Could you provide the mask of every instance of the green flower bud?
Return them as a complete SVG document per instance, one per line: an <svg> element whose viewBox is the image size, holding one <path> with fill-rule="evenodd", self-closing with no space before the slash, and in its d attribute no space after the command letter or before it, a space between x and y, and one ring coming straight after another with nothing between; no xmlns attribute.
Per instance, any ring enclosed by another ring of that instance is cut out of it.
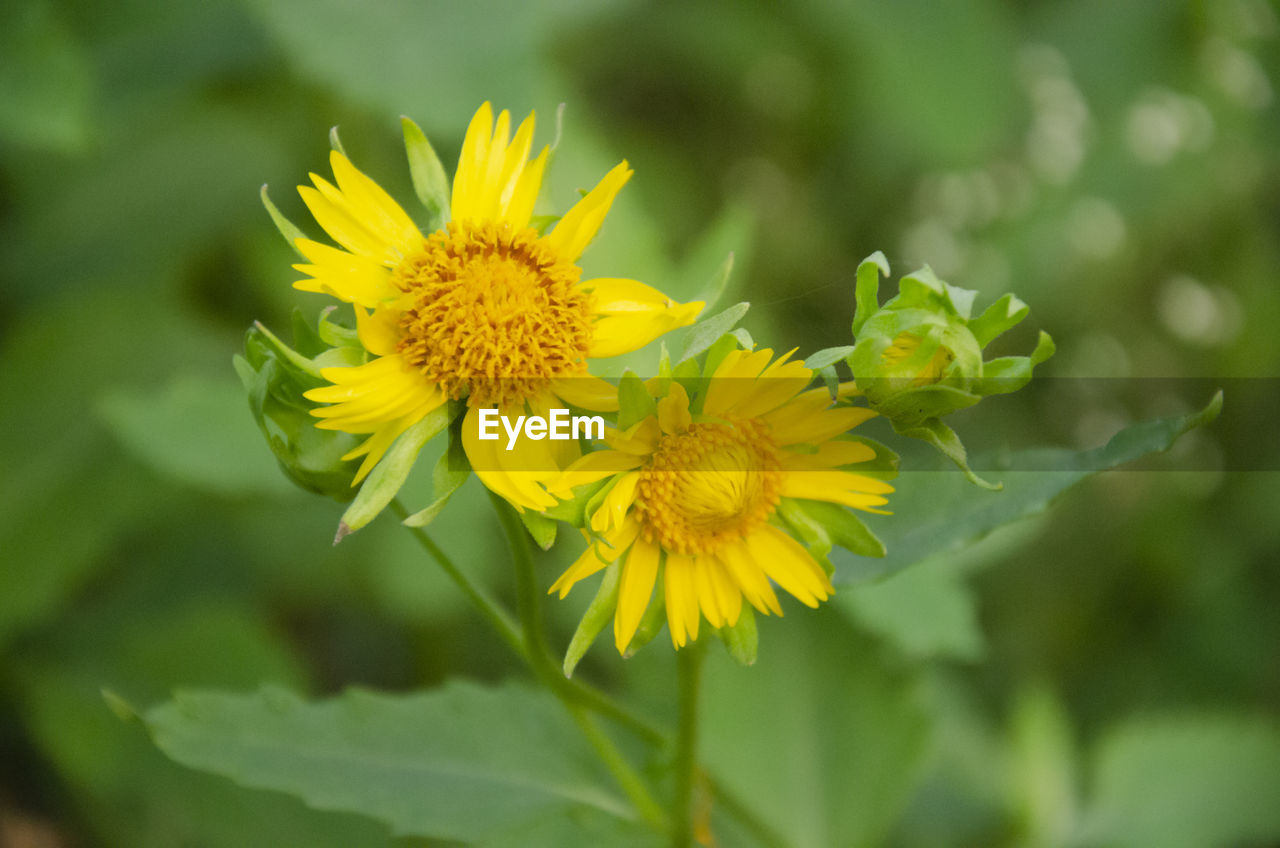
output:
<svg viewBox="0 0 1280 848"><path fill-rule="evenodd" d="M345 329L328 321L327 314L321 317L319 329L313 329L295 312L293 322L296 349L287 345L258 322L247 331L244 356L235 356L233 363L248 394L249 406L270 447L286 475L304 489L346 502L357 494L351 483L358 463L341 459L359 443L359 437L337 431L317 429L310 411L318 405L304 398L302 392L327 384L319 375L322 367L360 364L361 349L347 346L328 347L322 337L337 339Z"/></svg>
<svg viewBox="0 0 1280 848"><path fill-rule="evenodd" d="M1030 311L1027 305L1011 293L1003 296L974 319L971 314L977 292L949 285L927 267L901 279L898 294L881 306L878 301L880 273L889 274L888 262L879 251L862 262L857 271L856 308L852 328L856 343L847 358L858 388L873 409L890 419L897 433L929 441L965 471L973 481L986 486L967 467L964 449L958 438L940 419L947 414L974 405L987 395L1016 391L1030 381L1034 368L1054 354L1055 346L1047 333L1041 332L1035 350L1028 356L983 359L983 349L994 339L1023 320Z"/></svg>

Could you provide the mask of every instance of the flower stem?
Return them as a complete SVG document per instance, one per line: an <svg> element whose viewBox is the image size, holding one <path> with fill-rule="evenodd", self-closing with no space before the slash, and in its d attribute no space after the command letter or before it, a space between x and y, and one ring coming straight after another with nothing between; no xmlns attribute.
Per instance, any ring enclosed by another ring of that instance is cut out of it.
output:
<svg viewBox="0 0 1280 848"><path fill-rule="evenodd" d="M678 709L678 721L675 752L675 793L672 811L672 848L687 848L692 845L693 831L693 800L697 761L696 755L699 701L703 652L701 643L695 642L677 651Z"/></svg>
<svg viewBox="0 0 1280 848"><path fill-rule="evenodd" d="M543 627L540 594L528 539L522 524L511 506L497 494L490 492L490 498L504 531L516 570L517 586L517 605L525 646L525 655L536 676L556 695L579 726L586 738L644 820L659 830L666 830L666 817L642 779L610 738L596 724L593 718L585 711L580 692L562 673L547 644Z"/></svg>
<svg viewBox="0 0 1280 848"><path fill-rule="evenodd" d="M525 644L515 621L484 589L471 581L467 576L424 530L418 527L407 527L424 549L453 581L482 616L490 623L501 638L523 659L528 659ZM391 502L391 509L403 520L409 515L408 511L398 499Z"/></svg>

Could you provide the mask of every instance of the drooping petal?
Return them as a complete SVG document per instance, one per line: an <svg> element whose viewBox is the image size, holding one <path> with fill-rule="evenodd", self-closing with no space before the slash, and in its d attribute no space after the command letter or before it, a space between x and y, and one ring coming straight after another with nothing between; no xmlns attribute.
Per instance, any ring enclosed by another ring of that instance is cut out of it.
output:
<svg viewBox="0 0 1280 848"><path fill-rule="evenodd" d="M571 262L576 261L597 233L618 192L632 174L627 162L623 161L612 169L588 194L577 202L560 220L546 238L548 242L562 257Z"/></svg>
<svg viewBox="0 0 1280 848"><path fill-rule="evenodd" d="M622 571L615 617L615 643L619 653L624 653L633 638L650 600L658 569L660 549L656 545L640 537L632 546Z"/></svg>
<svg viewBox="0 0 1280 848"><path fill-rule="evenodd" d="M775 593L762 568L756 564L749 551L740 543L724 546L716 555L724 566L727 573L734 581L751 604L763 614L783 614Z"/></svg>
<svg viewBox="0 0 1280 848"><path fill-rule="evenodd" d="M774 582L808 606L816 607L834 591L823 569L801 545L780 529L766 524L748 536L744 543L755 561Z"/></svg>
<svg viewBox="0 0 1280 848"><path fill-rule="evenodd" d="M494 440L480 440L479 435L479 408L471 407L467 411L462 428L463 448L476 475L487 487L507 500L520 510L527 508L541 511L557 504L556 499L543 488L541 481L554 476L557 472L551 465L549 457L543 462L541 457L528 455L528 449L506 451L506 438L504 434ZM520 443L530 440L517 438L517 448L525 447Z"/></svg>
<svg viewBox="0 0 1280 848"><path fill-rule="evenodd" d="M682 647L690 640L696 640L699 629L700 614L696 587L693 581L693 561L689 556L668 551L664 574L665 594L668 622L672 640L676 648Z"/></svg>
<svg viewBox="0 0 1280 848"><path fill-rule="evenodd" d="M725 616L721 606L721 598L713 581L712 568L710 564L710 558L700 556L693 558L692 565L693 582L695 587L699 606L708 622L714 627L719 628L725 625Z"/></svg>

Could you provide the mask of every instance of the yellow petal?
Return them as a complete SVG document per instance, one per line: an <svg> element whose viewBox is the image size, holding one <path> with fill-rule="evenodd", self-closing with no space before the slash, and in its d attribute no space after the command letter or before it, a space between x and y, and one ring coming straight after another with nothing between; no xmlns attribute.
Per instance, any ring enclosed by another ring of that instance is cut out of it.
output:
<svg viewBox="0 0 1280 848"><path fill-rule="evenodd" d="M770 365L761 373L749 396L736 404L734 408L734 413L745 418L752 418L763 415L775 409L793 398L805 389L813 379L813 372L804 366L802 362L787 362L794 349Z"/></svg>
<svg viewBox="0 0 1280 848"><path fill-rule="evenodd" d="M755 561L774 582L808 606L816 607L834 591L823 569L801 545L783 531L771 525L763 525L744 540Z"/></svg>
<svg viewBox="0 0 1280 848"><path fill-rule="evenodd" d="M875 458L875 450L862 442L832 440L818 444L816 453L803 453L783 451L781 464L783 469L790 471L813 470L822 470L869 461Z"/></svg>
<svg viewBox="0 0 1280 848"><path fill-rule="evenodd" d="M698 558L698 566L707 573L710 590L716 594L718 606L722 614L725 626L733 627L738 622L741 611L743 594L718 558L708 555L704 555Z"/></svg>
<svg viewBox="0 0 1280 848"><path fill-rule="evenodd" d="M740 350L731 351L719 365L708 383L703 413L709 416L722 416L750 397L757 387L756 380L772 358L772 352L769 348L751 352Z"/></svg>
<svg viewBox="0 0 1280 848"><path fill-rule="evenodd" d="M368 229L386 243L397 246L406 254L421 243L423 237L411 219L398 203L373 180L353 166L342 152L332 150L330 160L337 184L351 211Z"/></svg>
<svg viewBox="0 0 1280 848"><path fill-rule="evenodd" d="M399 297L400 292L391 281L389 269L378 260L365 255L352 253L310 239L300 238L295 240L295 245L312 264L294 264L294 269L309 275L310 279L297 281L292 285L300 290L328 294L346 302L352 302L371 309Z"/></svg>
<svg viewBox="0 0 1280 848"><path fill-rule="evenodd" d="M550 484L550 488L562 497L566 498L571 497L571 489L588 484L638 467L644 462L641 457L613 450L602 450L588 453L575 461Z"/></svg>
<svg viewBox="0 0 1280 848"><path fill-rule="evenodd" d="M540 479L549 476L549 471L509 470L514 463L527 467L531 464L528 457L521 451L517 457L510 456L518 452L505 450L506 439L479 440L479 408L471 407L467 411L462 428L463 448L476 475L486 486L521 510L527 508L541 511L554 506L558 501L540 485ZM554 469L549 469L550 474L554 474Z"/></svg>
<svg viewBox="0 0 1280 848"><path fill-rule="evenodd" d="M590 519L592 529L600 533L605 533L623 523L628 511L635 502L636 492L641 476L639 472L629 472L618 479L603 499Z"/></svg>
<svg viewBox="0 0 1280 848"><path fill-rule="evenodd" d="M558 397L573 406L592 411L609 412L616 412L619 406L616 387L603 379L587 374L559 379L551 383L550 390Z"/></svg>
<svg viewBox="0 0 1280 848"><path fill-rule="evenodd" d="M770 426L772 436L779 445L804 444L818 444L848 431L877 414L872 410L861 407L843 407L815 410L812 403L800 403L803 394L797 401L786 405L762 418ZM825 389L819 389L818 392L825 393Z"/></svg>
<svg viewBox="0 0 1280 848"><path fill-rule="evenodd" d="M745 547L740 542L722 548L716 555L723 565L727 574L756 609L766 615L772 613L780 616L783 614L779 603L766 575Z"/></svg>
<svg viewBox="0 0 1280 848"><path fill-rule="evenodd" d="M587 356L593 358L606 358L634 351L672 330L693 324L704 305L700 300L685 304L674 303L669 307L656 308L646 311L623 312L598 318L593 325L593 337Z"/></svg>
<svg viewBox="0 0 1280 848"><path fill-rule="evenodd" d="M641 538L632 545L622 571L615 616L615 643L619 653L624 653L634 636L651 596L657 573L660 551L656 545Z"/></svg>
<svg viewBox="0 0 1280 848"><path fill-rule="evenodd" d="M649 456L655 451L662 434L657 418L650 415L633 425L624 432L612 431L606 431L606 443L613 449L640 456Z"/></svg>
<svg viewBox="0 0 1280 848"><path fill-rule="evenodd" d="M693 560L686 555L668 551L664 576L668 623L675 648L683 647L687 641L697 639L700 617L697 591L693 581Z"/></svg>
<svg viewBox="0 0 1280 848"><path fill-rule="evenodd" d="M359 337L366 350L378 356L388 356L394 354L401 339L400 325L401 313L393 309L376 309L371 314L358 307L355 310Z"/></svg>
<svg viewBox="0 0 1280 848"><path fill-rule="evenodd" d="M704 557L697 557L692 560L692 573L699 604L703 614L711 625L717 628L723 627L725 622L724 614L721 609L720 598L717 588L713 583L712 569L704 559L710 560Z"/></svg>
<svg viewBox="0 0 1280 848"><path fill-rule="evenodd" d="M575 584L609 565L616 557L613 551L607 549L603 550L592 544L567 568L548 590L548 595L558 592L561 599L565 598Z"/></svg>
<svg viewBox="0 0 1280 848"><path fill-rule="evenodd" d="M894 491L892 486L880 480L852 472L833 470L792 471L784 476L781 493L783 497L789 497L832 502L855 508L865 508L883 505L889 502L883 496Z"/></svg>
<svg viewBox="0 0 1280 848"><path fill-rule="evenodd" d="M465 135L453 183L451 203L451 216L456 220L473 219L477 217L475 209L486 166L492 135L493 115L491 103L485 101L472 118Z"/></svg>
<svg viewBox="0 0 1280 848"><path fill-rule="evenodd" d="M633 173L624 161L612 169L589 193L575 204L556 225L547 239L550 245L565 259L572 262L576 261L597 233L618 192Z"/></svg>
<svg viewBox="0 0 1280 848"><path fill-rule="evenodd" d="M505 219L509 222L514 230L520 230L528 226L539 192L549 153L549 147L544 147L536 159L527 165L519 175L515 183L506 207Z"/></svg>

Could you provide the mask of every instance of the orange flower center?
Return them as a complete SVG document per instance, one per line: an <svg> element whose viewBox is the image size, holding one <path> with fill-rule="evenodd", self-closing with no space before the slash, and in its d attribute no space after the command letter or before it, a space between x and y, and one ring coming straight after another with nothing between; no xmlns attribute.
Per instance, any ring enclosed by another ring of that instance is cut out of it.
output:
<svg viewBox="0 0 1280 848"><path fill-rule="evenodd" d="M695 423L681 433L664 436L641 473L636 502L646 538L667 550L690 554L714 551L725 544L744 537L767 521L779 503L782 479L778 448L769 436L766 424L753 420L742 420L731 423Z"/></svg>
<svg viewBox="0 0 1280 848"><path fill-rule="evenodd" d="M586 355L592 336L590 297L576 288L581 271L544 243L532 227L516 232L507 225L488 222L477 225L454 222L426 238L420 251L409 256L393 272L393 281L405 294L398 351L429 379L440 384L452 399L469 395L469 406L517 407L545 391L552 380L586 371Z"/></svg>

